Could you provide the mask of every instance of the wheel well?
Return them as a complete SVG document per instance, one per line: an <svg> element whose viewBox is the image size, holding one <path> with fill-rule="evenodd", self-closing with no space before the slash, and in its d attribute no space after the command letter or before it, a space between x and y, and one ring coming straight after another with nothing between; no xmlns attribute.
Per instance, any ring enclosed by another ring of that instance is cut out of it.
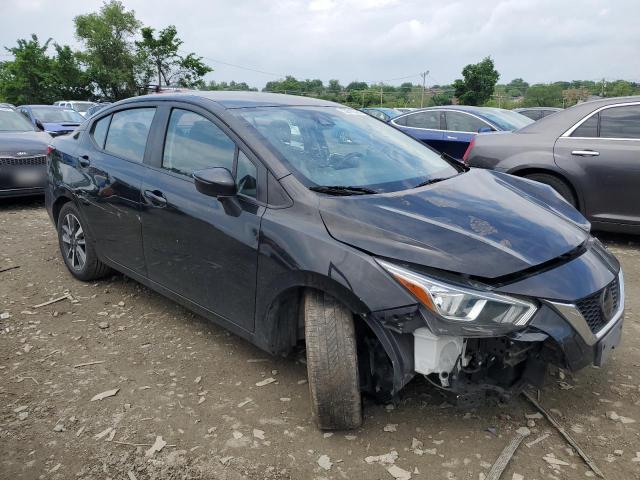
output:
<svg viewBox="0 0 640 480"><path fill-rule="evenodd" d="M72 200L67 197L63 196L61 196L55 201L52 207L52 214L55 225L56 225L57 227L59 214L61 210L64 205Z"/></svg>
<svg viewBox="0 0 640 480"><path fill-rule="evenodd" d="M543 169L539 168L526 168L521 170L510 172L508 172L516 176L523 177L533 174L543 174L555 177L556 178L564 183L568 186L576 200L579 209L582 209L581 201L580 197L572 183L563 175L556 172L552 170Z"/></svg>

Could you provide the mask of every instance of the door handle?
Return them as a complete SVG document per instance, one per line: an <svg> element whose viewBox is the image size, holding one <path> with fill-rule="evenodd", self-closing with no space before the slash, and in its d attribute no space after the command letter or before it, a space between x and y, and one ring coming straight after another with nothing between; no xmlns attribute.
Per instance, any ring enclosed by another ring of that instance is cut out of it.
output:
<svg viewBox="0 0 640 480"><path fill-rule="evenodd" d="M79 158L79 165L83 167L88 167L90 164L89 156L87 155L81 155Z"/></svg>
<svg viewBox="0 0 640 480"><path fill-rule="evenodd" d="M144 196L154 205L160 207L165 207L167 204L167 200L161 192L156 190L154 191L148 190L144 190Z"/></svg>
<svg viewBox="0 0 640 480"><path fill-rule="evenodd" d="M454 136L446 135L446 139L451 140L457 140L458 138Z"/></svg>
<svg viewBox="0 0 640 480"><path fill-rule="evenodd" d="M575 150L570 153L573 154L571 155L588 157L593 156L599 156L599 152L591 150Z"/></svg>

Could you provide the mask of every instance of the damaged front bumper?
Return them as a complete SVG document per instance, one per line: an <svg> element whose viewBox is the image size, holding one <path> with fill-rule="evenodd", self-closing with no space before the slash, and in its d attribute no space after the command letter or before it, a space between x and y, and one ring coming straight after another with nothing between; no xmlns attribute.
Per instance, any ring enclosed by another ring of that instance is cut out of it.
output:
<svg viewBox="0 0 640 480"><path fill-rule="evenodd" d="M624 281L620 270L616 278L601 289L574 302L540 300L540 306L525 328L500 337L469 338L454 336L434 335L427 325L430 312L419 305L374 313L368 316L367 322L381 342L391 361L392 368L386 373L394 378L383 380L394 395L417 374L423 375L432 383L448 394L457 404L470 407L483 403L489 398L505 401L521 392L526 385L542 386L549 363L572 372L590 365L602 366L620 341L624 314Z"/></svg>

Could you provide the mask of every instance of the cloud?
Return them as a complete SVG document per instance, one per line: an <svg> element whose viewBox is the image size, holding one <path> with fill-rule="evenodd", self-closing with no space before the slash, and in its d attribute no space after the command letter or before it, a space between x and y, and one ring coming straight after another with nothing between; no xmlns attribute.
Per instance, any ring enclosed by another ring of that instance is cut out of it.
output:
<svg viewBox="0 0 640 480"><path fill-rule="evenodd" d="M225 0L162 0L123 0L145 24L158 28L174 23L184 43L183 49L204 56L214 69L210 79L244 81L260 87L275 76L234 68L215 61L219 60L277 74L291 74L300 78L338 79L343 83L356 79L370 82L411 75L408 81L420 82L418 73L427 69L431 72L428 83L447 83L458 77L466 64L492 56L504 82L519 76L530 82L598 78L640 80L640 30L637 25L640 14L640 1L629 0L500 0L496 2L416 0L245 0L241 2ZM0 31L0 46L13 46L16 40L37 33L41 39L53 37L56 42L77 45L73 30L73 16L99 9L101 0L68 0L54 4L43 0L0 0L3 13Z"/></svg>

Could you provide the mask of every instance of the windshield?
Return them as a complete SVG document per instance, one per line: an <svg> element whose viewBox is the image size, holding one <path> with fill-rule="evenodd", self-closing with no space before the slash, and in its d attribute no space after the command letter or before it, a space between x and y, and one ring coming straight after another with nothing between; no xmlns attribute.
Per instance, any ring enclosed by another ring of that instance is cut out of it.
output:
<svg viewBox="0 0 640 480"><path fill-rule="evenodd" d="M7 132L7 131L14 132L19 132L34 131L35 129L32 124L16 111L10 108L0 107L0 131Z"/></svg>
<svg viewBox="0 0 640 480"><path fill-rule="evenodd" d="M237 109L233 112L247 121L287 163L299 179L308 186L338 186L365 187L378 193L407 189L429 180L454 176L459 172L435 152L401 132L359 111L344 107L268 107L260 108Z"/></svg>
<svg viewBox="0 0 640 480"><path fill-rule="evenodd" d="M39 120L43 123L80 123L84 121L84 118L77 112L73 110L61 108L37 107L32 107L32 111L33 117Z"/></svg>
<svg viewBox="0 0 640 480"><path fill-rule="evenodd" d="M76 111L84 113L85 112L92 106L95 104L91 102L71 102L71 104Z"/></svg>
<svg viewBox="0 0 640 480"><path fill-rule="evenodd" d="M520 129L534 122L533 120L519 113L507 110L492 108L484 108L481 113L485 117L503 130L510 131Z"/></svg>

